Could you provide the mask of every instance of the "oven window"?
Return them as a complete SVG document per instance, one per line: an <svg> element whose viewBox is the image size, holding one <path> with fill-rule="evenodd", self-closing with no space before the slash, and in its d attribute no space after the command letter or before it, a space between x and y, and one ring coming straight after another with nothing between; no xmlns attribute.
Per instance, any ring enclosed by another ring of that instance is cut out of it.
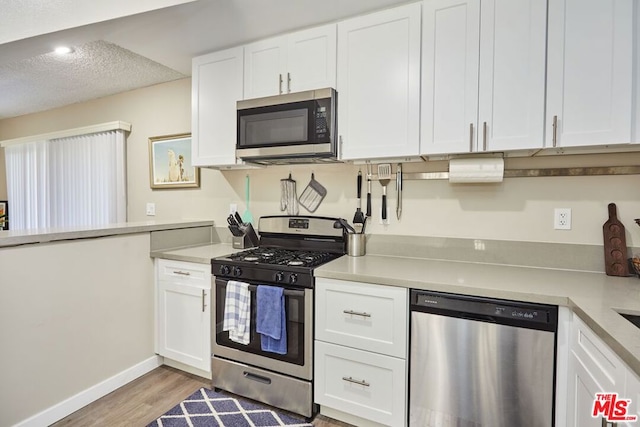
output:
<svg viewBox="0 0 640 427"><path fill-rule="evenodd" d="M278 111L253 114L240 116L240 147L264 146L271 144L275 144L297 142L306 142L308 139L308 132L309 120L307 107L301 109Z"/></svg>
<svg viewBox="0 0 640 427"><path fill-rule="evenodd" d="M287 353L283 355L261 350L260 334L256 333L256 302L257 286L250 285L251 299L251 326L250 343L246 345L239 344L229 339L228 332L222 330L223 324L225 300L226 296L226 281L216 280L216 305L215 309L216 323L216 344L260 355L273 359L280 360L299 365L304 365L304 327L305 317L304 290L286 289L284 293L285 299L286 326L287 332Z"/></svg>

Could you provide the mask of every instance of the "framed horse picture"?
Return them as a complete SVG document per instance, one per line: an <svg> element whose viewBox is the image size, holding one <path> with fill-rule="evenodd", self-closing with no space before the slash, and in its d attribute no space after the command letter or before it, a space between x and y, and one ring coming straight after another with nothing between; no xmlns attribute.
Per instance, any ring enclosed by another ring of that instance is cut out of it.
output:
<svg viewBox="0 0 640 427"><path fill-rule="evenodd" d="M150 172L150 185L152 189L188 188L193 187L200 187L200 169L192 165L191 138L191 133L179 134L154 137L149 138Z"/></svg>

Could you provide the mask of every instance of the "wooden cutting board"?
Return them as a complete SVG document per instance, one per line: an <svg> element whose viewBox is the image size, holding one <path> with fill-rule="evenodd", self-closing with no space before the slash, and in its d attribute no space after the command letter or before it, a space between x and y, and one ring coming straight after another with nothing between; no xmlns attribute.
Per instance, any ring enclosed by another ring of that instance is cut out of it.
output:
<svg viewBox="0 0 640 427"><path fill-rule="evenodd" d="M629 276L629 269L627 259L627 251L625 233L625 228L621 222L617 219L617 209L615 203L610 203L608 206L609 219L604 223L603 227L605 262L605 270L607 275L614 276Z"/></svg>

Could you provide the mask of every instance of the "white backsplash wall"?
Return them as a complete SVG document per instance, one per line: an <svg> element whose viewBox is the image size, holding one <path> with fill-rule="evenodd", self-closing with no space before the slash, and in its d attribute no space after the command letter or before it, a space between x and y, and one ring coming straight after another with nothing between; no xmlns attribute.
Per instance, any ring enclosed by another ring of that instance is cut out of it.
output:
<svg viewBox="0 0 640 427"><path fill-rule="evenodd" d="M348 164L278 166L246 171L201 170L201 189L152 190L149 185L148 137L188 132L191 128L190 107L190 78L168 83L43 112L0 121L0 139L8 139L117 120L131 122L132 131L127 140L128 216L130 221L177 219L214 219L217 226L225 226L230 204L236 203L241 214L244 210L244 183L247 172L251 179L251 210L255 219L263 215L280 214L280 179L286 178L290 171L297 182L298 195L302 193L314 170L317 180L327 188L328 194L314 215L340 216L352 221L356 206L356 177L359 166ZM376 182L372 182L374 217L367 230L375 234L407 235L602 245L602 226L608 217L607 204L613 202L617 203L619 218L627 228L627 246L640 246L640 228L634 222L634 218L640 218L640 175L613 176L538 178L510 178L499 184L453 185L445 181L405 181L403 193L403 212L399 223L395 215L395 181L391 180L388 190L390 225L379 225L381 186ZM640 153L566 156L506 159L505 168L535 168L589 166L640 165ZM553 230L553 208L572 208L572 230ZM447 162L405 163L403 171L447 171ZM145 216L146 202L156 203L156 217ZM366 184L363 180L363 209L365 205ZM0 174L4 174L4 165L0 165ZM308 213L301 207L300 214Z"/></svg>

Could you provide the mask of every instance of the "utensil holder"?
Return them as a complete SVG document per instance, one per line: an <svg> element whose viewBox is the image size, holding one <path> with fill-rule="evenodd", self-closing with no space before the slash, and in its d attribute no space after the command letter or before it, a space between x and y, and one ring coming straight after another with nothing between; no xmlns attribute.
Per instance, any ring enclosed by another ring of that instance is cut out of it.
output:
<svg viewBox="0 0 640 427"><path fill-rule="evenodd" d="M362 256L366 254L366 235L362 233L347 233L347 255L355 257Z"/></svg>

